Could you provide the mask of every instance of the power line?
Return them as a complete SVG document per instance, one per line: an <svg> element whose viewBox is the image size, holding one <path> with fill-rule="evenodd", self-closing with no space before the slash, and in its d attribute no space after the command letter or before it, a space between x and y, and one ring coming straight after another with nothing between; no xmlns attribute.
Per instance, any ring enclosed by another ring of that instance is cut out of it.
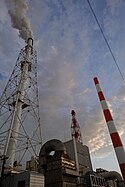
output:
<svg viewBox="0 0 125 187"><path fill-rule="evenodd" d="M96 21L98 26L105 41L109 50L111 55L113 59L115 64L116 64L116 68L117 67L123 81L125 84L125 80L123 75L118 64L116 59L114 55L110 45L109 46L109 42L108 42L106 37L103 31L103 29L102 29L98 19L93 9L89 0L87 0L89 6Z"/></svg>

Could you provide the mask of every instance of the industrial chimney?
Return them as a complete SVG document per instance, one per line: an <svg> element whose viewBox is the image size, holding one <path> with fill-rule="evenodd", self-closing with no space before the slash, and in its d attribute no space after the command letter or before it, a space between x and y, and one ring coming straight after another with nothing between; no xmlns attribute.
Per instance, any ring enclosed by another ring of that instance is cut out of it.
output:
<svg viewBox="0 0 125 187"><path fill-rule="evenodd" d="M24 61L21 62L21 76L20 81L18 86L18 90L16 99L13 104L14 108L13 115L10 127L10 130L8 135L7 142L4 155L5 155L9 158L8 159L6 163L6 167L13 167L14 160L15 158L15 154L17 143L18 136L19 134L19 130L21 123L20 124L21 118L22 110L24 103L25 92L25 88L27 80L28 72L30 68L28 67L31 66L31 55L32 51L33 39L31 38L29 38L27 42L27 44L25 48L25 57Z"/></svg>
<svg viewBox="0 0 125 187"><path fill-rule="evenodd" d="M107 123L108 128L110 135L115 151L116 155L119 165L124 181L125 181L125 152L119 135L114 124L114 122L111 114L107 104L103 93L100 87L99 82L97 78L94 78L94 82L98 93L98 96L100 100L101 105L103 110L104 116Z"/></svg>

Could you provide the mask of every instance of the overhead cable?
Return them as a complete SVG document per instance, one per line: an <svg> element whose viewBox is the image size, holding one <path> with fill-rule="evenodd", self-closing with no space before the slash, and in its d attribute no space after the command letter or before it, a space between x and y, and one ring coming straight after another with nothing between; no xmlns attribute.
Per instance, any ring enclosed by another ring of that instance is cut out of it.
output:
<svg viewBox="0 0 125 187"><path fill-rule="evenodd" d="M96 15L93 8L92 8L91 4L89 0L87 0L89 6L96 21L102 35L106 43L112 57L114 61L114 63L115 63L117 68L124 83L125 83L125 80L120 68L114 55L110 45L104 33L102 28Z"/></svg>

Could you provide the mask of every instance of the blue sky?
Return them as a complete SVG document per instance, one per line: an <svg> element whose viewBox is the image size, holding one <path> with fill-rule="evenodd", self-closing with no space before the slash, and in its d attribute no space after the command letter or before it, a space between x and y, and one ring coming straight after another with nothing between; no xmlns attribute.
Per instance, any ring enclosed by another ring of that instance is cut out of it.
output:
<svg viewBox="0 0 125 187"><path fill-rule="evenodd" d="M90 149L94 169L102 167L106 169L119 171L118 165L110 139L108 131L102 112L93 81L93 77L97 76L99 79L115 121L116 126L121 136L124 146L125 136L124 132L125 120L124 116L125 110L125 84L122 79L98 27L86 0L27 0L28 7L27 16L30 22L34 38L34 47L36 48L38 55L38 72L40 103L40 110L43 139L43 143L52 138L58 138L63 141L71 139L70 130L71 120L70 111L75 108L78 120L81 128L84 144L88 145ZM90 0L92 6L99 20L100 24L111 47L115 57L124 77L125 77L125 68L124 64L125 58L125 0ZM4 0L0 0L0 94L2 94L3 89L12 71L21 48L25 46L25 42L18 36L18 30L12 28L11 20Z"/></svg>

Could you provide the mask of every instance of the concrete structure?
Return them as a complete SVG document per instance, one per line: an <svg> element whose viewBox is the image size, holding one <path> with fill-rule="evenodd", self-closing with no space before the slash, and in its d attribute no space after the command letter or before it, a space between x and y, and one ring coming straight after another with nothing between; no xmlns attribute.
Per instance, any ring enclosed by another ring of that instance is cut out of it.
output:
<svg viewBox="0 0 125 187"><path fill-rule="evenodd" d="M42 174L35 172L23 171L25 172L16 173L12 173L12 172L7 174L4 179L2 187L44 187L44 176Z"/></svg>
<svg viewBox="0 0 125 187"><path fill-rule="evenodd" d="M92 164L90 155L89 150L89 148L85 145L80 144L82 143L76 142L77 151L79 166L79 168L81 172L87 170L91 170L92 172ZM74 151L73 140L70 140L64 143L64 144L66 148L67 153L71 159L75 161L75 156Z"/></svg>

